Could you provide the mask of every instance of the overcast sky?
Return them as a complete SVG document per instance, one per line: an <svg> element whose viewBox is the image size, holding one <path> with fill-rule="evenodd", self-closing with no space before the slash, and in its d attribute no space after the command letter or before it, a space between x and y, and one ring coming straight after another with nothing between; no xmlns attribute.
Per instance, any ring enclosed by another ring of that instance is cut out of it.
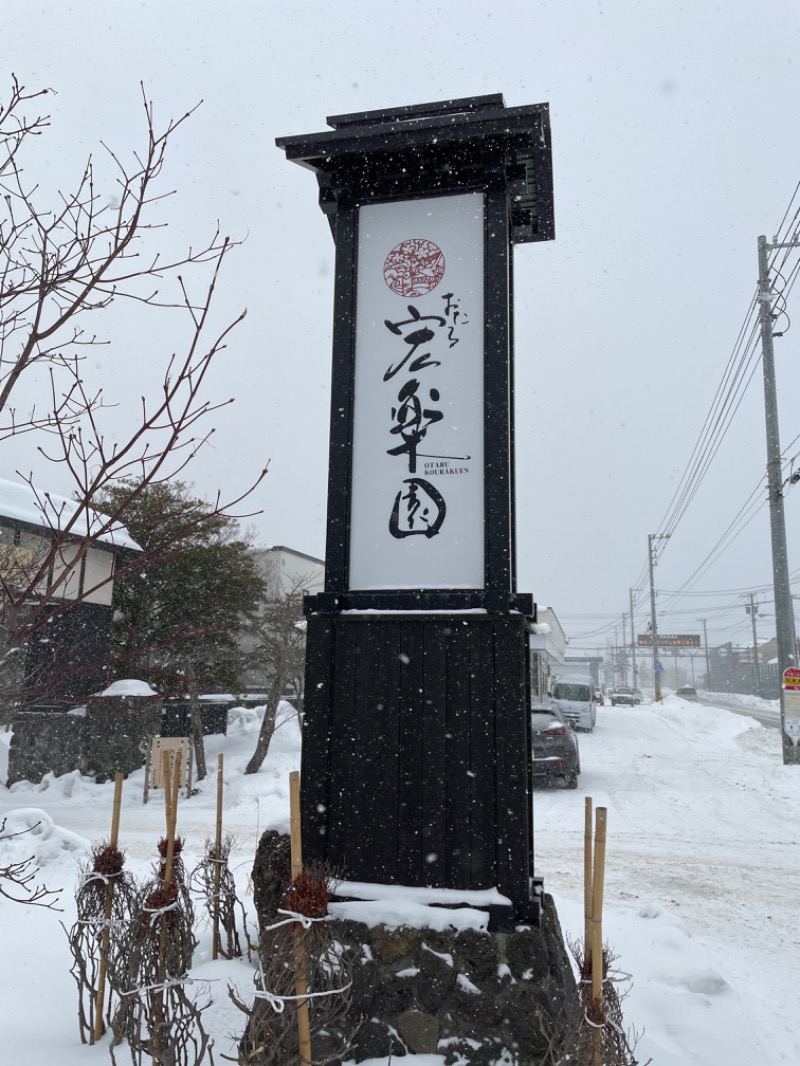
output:
<svg viewBox="0 0 800 1066"><path fill-rule="evenodd" d="M502 91L508 106L550 103L555 181L556 241L516 248L519 588L555 609L576 647L604 647L638 583L637 630L645 626L647 537L662 524L727 367L756 286L756 237L775 235L800 179L796 110L800 87L800 10L793 0L673 3L669 0L553 0L549 2L317 2L134 0L2 0L2 66L29 86L56 89L47 106L54 124L28 163L45 188L74 186L85 157L103 141L124 155L142 144L141 80L163 123L203 99L202 107L175 139L163 184L178 196L158 209L171 225L164 242L201 241L219 220L224 233L247 240L230 259L216 305L220 322L249 310L214 372L213 391L237 397L235 406L217 417L215 440L190 473L201 494L242 489L267 460L271 471L256 496L258 540L324 555L333 248L312 175L286 162L275 137L324 130L327 115ZM773 632L769 530L766 505L705 573L696 573L759 484L765 461L762 385L759 367L712 464L658 561L659 627L663 632L700 632L699 618L708 618L709 642L751 639L743 597L753 588L761 603L760 638ZM149 336L129 325L86 365L119 405L119 423L180 335ZM800 318L797 325L776 343L782 441L789 457L800 447ZM56 492L71 488L23 448L7 458L0 475L31 469ZM800 485L786 493L790 567L800 575ZM691 595L671 596L688 582Z"/></svg>

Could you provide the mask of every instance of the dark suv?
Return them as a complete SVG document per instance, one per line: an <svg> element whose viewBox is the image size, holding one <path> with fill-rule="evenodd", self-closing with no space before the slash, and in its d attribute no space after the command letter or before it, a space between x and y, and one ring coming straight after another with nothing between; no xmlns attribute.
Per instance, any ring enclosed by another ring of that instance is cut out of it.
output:
<svg viewBox="0 0 800 1066"><path fill-rule="evenodd" d="M532 708L531 718L532 730L532 772L535 780L551 783L553 778L563 778L566 787L572 789L577 788L580 765L579 745L577 735L566 721L558 708L544 705L537 705Z"/></svg>

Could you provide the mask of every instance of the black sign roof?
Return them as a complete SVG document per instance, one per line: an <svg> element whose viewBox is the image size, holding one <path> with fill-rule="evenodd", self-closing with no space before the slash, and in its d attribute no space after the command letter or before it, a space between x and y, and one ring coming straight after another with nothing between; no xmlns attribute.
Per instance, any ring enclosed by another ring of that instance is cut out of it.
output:
<svg viewBox="0 0 800 1066"><path fill-rule="evenodd" d="M320 207L331 214L334 203L344 195L359 203L479 187L499 177L506 182L513 198L512 241L519 243L554 239L554 216L549 104L506 107L501 93L481 96L329 117L327 121L332 131L277 138L276 144L285 151L288 159L315 172L320 186Z"/></svg>

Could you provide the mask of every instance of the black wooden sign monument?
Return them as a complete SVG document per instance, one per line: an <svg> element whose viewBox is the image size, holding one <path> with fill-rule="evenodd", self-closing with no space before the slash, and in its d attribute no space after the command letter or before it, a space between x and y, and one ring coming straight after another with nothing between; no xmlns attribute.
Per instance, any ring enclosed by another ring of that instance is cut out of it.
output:
<svg viewBox="0 0 800 1066"><path fill-rule="evenodd" d="M529 714L529 624L535 613L532 597L516 591L514 519L512 245L554 237L548 105L506 108L501 94L329 118L327 132L278 139L288 158L317 174L320 205L331 225L336 247L331 434L325 591L307 600L307 658L302 780L304 847L308 858L329 861L353 881L471 890L496 889L494 919L536 921L539 907L534 889Z"/></svg>

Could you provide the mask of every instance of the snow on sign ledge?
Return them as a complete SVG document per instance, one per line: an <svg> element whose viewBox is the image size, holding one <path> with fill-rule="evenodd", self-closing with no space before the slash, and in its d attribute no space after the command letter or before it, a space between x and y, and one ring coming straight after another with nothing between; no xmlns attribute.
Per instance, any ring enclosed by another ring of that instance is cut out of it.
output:
<svg viewBox="0 0 800 1066"><path fill-rule="evenodd" d="M510 900L495 888L479 891L462 891L449 889L417 888L344 881L336 886L336 897L349 897L350 902L331 902L330 913L334 918L358 921L370 926L382 924L391 929L402 926L440 930L451 929L488 929L489 911L477 909L495 905L510 906Z"/></svg>

